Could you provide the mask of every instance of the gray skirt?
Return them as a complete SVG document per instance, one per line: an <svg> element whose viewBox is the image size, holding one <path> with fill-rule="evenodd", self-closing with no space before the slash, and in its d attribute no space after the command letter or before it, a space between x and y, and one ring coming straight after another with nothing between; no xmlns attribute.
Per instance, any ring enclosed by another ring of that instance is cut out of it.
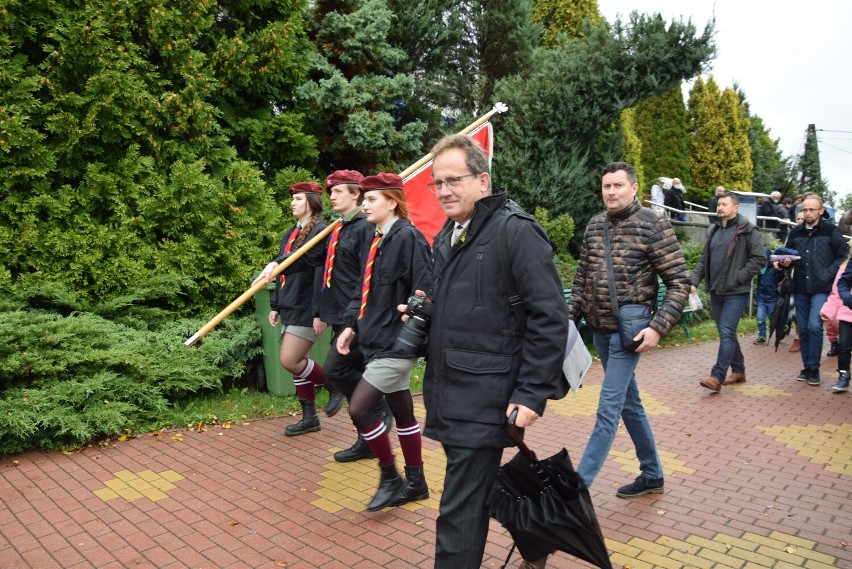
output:
<svg viewBox="0 0 852 569"><path fill-rule="evenodd" d="M410 373L416 363L416 358L405 359L395 358L379 358L370 361L367 365L362 378L371 385L383 393L392 393L408 389L410 381Z"/></svg>

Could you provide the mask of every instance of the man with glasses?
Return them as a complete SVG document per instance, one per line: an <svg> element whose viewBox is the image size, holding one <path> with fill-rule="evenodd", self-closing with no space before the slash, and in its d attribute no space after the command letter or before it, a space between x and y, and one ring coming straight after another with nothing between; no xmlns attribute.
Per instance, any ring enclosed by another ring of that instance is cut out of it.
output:
<svg viewBox="0 0 852 569"><path fill-rule="evenodd" d="M569 325L562 287L552 257L552 247L545 232L528 214L514 209L505 191L492 191L488 159L482 148L467 135L449 135L434 145L431 187L448 220L433 242L432 290L427 292L433 306L424 387L426 413L425 436L441 442L448 460L436 531L435 569L480 567L487 537L489 517L486 501L497 475L504 447L514 446L506 431L507 417L517 408L516 426L527 429L543 414L547 399L562 398L568 390L561 371ZM520 323L506 295L508 277L513 279L526 319ZM544 568L547 559L524 560L522 567ZM508 248L505 267L498 253L504 238Z"/></svg>
<svg viewBox="0 0 852 569"><path fill-rule="evenodd" d="M789 258L776 264L776 268L793 266L793 277L796 318L801 356L804 367L795 379L799 381L807 381L809 385L819 386L821 382L819 371L823 340L823 328L819 313L829 294L840 265L847 256L849 249L839 229L822 217L824 210L822 199L814 194L807 194L802 204L803 223L793 228L787 238L786 247L797 251L800 259L794 263Z"/></svg>

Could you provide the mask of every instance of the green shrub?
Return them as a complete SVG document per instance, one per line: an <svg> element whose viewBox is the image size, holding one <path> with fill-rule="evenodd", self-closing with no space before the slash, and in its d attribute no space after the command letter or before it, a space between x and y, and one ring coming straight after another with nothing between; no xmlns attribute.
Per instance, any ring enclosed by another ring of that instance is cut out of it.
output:
<svg viewBox="0 0 852 569"><path fill-rule="evenodd" d="M170 296L176 294L175 282L164 278L142 283L126 295L91 309L68 293L54 288L32 289L6 300L0 308L0 384L0 455L35 448L51 449L82 445L97 439L131 432L145 425L157 424L174 403L195 395L222 392L223 381L244 375L246 363L261 352L258 324L253 316L232 316L206 336L199 349L186 349L182 343L205 322L201 320L172 320L165 307ZM98 310L115 318L107 319Z"/></svg>

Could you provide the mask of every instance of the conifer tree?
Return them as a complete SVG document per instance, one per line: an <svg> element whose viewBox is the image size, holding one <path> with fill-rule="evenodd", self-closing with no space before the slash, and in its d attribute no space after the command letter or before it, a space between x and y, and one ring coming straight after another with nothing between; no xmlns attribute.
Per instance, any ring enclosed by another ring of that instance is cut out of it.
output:
<svg viewBox="0 0 852 569"><path fill-rule="evenodd" d="M513 77L499 83L497 99L507 102L511 111L500 119L494 162L497 181L513 189L522 205L539 204L556 214L569 213L581 228L593 213L600 210L600 170L605 163L622 158L622 143L613 140L613 132L622 111L649 97L675 87L682 80L698 74L714 53L711 24L700 34L690 22L665 23L660 16L645 16L634 13L627 24L618 21L612 28L585 23L582 37L567 41L552 49L538 50L532 64Z"/></svg>
<svg viewBox="0 0 852 569"><path fill-rule="evenodd" d="M407 57L404 51L389 44L387 38L391 28L393 15L384 0L349 0L341 2L323 2L316 5L312 35L321 55L313 61L310 80L299 89L300 98L309 117L309 130L319 141L319 168L323 173L339 169L358 169L367 173L379 171L399 171L421 156L422 138L427 126L404 112L414 97L415 79L414 74L401 72Z"/></svg>
<svg viewBox="0 0 852 569"><path fill-rule="evenodd" d="M752 166L748 135L749 119L735 91L730 87L721 92L712 75L705 82L699 77L690 93L688 114L689 134L689 161L694 185L701 196L708 199L712 193L712 189L719 185L739 191L752 191Z"/></svg>
<svg viewBox="0 0 852 569"><path fill-rule="evenodd" d="M179 7L159 0L116 2L108 0L74 3L35 0L5 3L0 21L0 113L5 114L0 157L0 262L5 272L4 287L56 281L87 300L103 299L124 291L129 285L169 272L192 276L197 286L174 310L222 306L248 285L252 269L268 258L278 232L280 211L266 185L267 167L284 165L291 155L296 166L313 153L315 142L302 134L301 116L285 104L272 110L273 100L304 80L310 50L303 28L305 2L298 0L196 2Z"/></svg>
<svg viewBox="0 0 852 569"><path fill-rule="evenodd" d="M533 20L543 28L541 43L547 47L554 47L560 40L560 35L567 39L581 36L583 20L587 18L595 25L603 23L604 19L600 14L597 0L534 0Z"/></svg>
<svg viewBox="0 0 852 569"><path fill-rule="evenodd" d="M827 185L822 177L817 136L816 129L814 124L808 124L806 138L803 153L798 163L799 179L799 185L801 193L812 192L822 197L824 201L830 202L834 197L834 193L829 191Z"/></svg>
<svg viewBox="0 0 852 569"><path fill-rule="evenodd" d="M681 179L690 194L692 179L689 168L686 109L680 84L675 87L639 103L636 107L636 131L642 142L642 165L649 184L662 176Z"/></svg>

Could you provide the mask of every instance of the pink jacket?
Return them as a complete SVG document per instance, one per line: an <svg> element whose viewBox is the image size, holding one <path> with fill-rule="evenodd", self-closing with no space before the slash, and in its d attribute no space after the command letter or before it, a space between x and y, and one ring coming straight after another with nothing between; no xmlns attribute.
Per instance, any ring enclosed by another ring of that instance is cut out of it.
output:
<svg viewBox="0 0 852 569"><path fill-rule="evenodd" d="M837 288L837 283L845 268L845 264L843 264L838 271L833 283L832 290L827 300L820 311L820 315L824 316L830 320L839 320L848 322L852 322L852 310L844 305L839 296Z"/></svg>

